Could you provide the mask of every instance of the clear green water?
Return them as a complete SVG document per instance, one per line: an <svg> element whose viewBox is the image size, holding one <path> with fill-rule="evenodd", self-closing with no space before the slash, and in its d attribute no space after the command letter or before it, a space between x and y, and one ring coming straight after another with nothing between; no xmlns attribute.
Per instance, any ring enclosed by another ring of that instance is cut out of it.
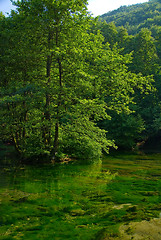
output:
<svg viewBox="0 0 161 240"><path fill-rule="evenodd" d="M36 240L40 239L51 240L91 240L114 239L119 236L118 228L120 224L132 221L140 221L144 219L148 220L155 217L159 217L161 210L161 154L142 155L136 154L119 154L105 157L102 161L90 162L75 162L66 164L33 166L18 166L1 163L0 174L0 239L11 239Z"/></svg>

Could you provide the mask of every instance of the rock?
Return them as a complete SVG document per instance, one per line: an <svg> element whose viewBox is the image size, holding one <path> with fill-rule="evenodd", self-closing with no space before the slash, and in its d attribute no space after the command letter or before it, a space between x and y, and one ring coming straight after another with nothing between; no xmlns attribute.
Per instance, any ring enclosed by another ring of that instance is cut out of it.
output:
<svg viewBox="0 0 161 240"><path fill-rule="evenodd" d="M127 225L122 225L119 230L120 230L121 236L120 235L120 240L132 240L130 239L137 240L161 240L161 220L160 218L158 219L153 219L149 221L136 222L132 222Z"/></svg>

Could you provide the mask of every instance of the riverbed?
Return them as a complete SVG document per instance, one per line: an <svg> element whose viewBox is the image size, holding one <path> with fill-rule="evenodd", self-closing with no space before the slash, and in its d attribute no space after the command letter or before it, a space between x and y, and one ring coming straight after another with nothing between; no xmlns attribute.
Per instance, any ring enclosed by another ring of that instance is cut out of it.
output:
<svg viewBox="0 0 161 240"><path fill-rule="evenodd" d="M153 219L159 218L161 211L161 153L149 154L141 153L117 153L106 156L101 160L81 161L66 162L61 164L48 164L34 165L14 164L13 160L9 161L5 159L1 161L0 176L0 239L7 240L18 239L31 240L88 240L119 239L120 233L120 226L134 222L149 221Z"/></svg>

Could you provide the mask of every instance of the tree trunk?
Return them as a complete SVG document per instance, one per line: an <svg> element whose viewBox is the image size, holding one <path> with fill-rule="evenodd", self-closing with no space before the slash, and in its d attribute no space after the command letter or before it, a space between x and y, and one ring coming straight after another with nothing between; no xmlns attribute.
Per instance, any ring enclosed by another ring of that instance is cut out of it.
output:
<svg viewBox="0 0 161 240"><path fill-rule="evenodd" d="M57 114L55 126L55 130L54 145L54 150L53 148L54 152L53 157L55 160L56 156L57 151L58 153L59 143L59 131L60 115L60 109L61 103L62 87L62 64L60 58L57 59L59 71L59 90L58 99L57 110ZM59 46L58 35L58 29L56 29L56 44L57 48Z"/></svg>
<svg viewBox="0 0 161 240"><path fill-rule="evenodd" d="M59 109L61 105L61 101L62 87L62 67L60 59L56 60L58 61L59 69L59 93L58 98L57 113L56 121L55 126L55 130L54 145L54 160L56 156L57 151L58 153L59 143L59 130L60 114L60 109Z"/></svg>
<svg viewBox="0 0 161 240"><path fill-rule="evenodd" d="M49 92L48 91L49 85L50 87L51 77L51 72L52 58L52 54L50 54L47 56L46 69L46 75L48 80L47 81L46 101L45 106L44 115L44 119L47 120L47 125L44 126L43 133L43 137L45 145L46 145L50 146L51 142L51 123L50 125L51 120L51 116L49 106L50 108L51 97ZM51 31L49 31L48 38L48 49L50 50L52 46L51 47L53 36L53 32Z"/></svg>

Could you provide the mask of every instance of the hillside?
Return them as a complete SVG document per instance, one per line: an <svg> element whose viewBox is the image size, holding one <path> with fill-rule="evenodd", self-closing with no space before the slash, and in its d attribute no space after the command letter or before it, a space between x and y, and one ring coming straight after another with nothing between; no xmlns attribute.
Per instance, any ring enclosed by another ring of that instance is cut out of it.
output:
<svg viewBox="0 0 161 240"><path fill-rule="evenodd" d="M133 35L137 33L143 28L147 28L151 30L152 26L158 25L161 26L161 1L159 0L149 0L151 1L145 3L128 6L123 6L116 10L107 13L100 16L101 21L106 21L107 23L114 22L116 26L124 26L128 31L128 33Z"/></svg>

